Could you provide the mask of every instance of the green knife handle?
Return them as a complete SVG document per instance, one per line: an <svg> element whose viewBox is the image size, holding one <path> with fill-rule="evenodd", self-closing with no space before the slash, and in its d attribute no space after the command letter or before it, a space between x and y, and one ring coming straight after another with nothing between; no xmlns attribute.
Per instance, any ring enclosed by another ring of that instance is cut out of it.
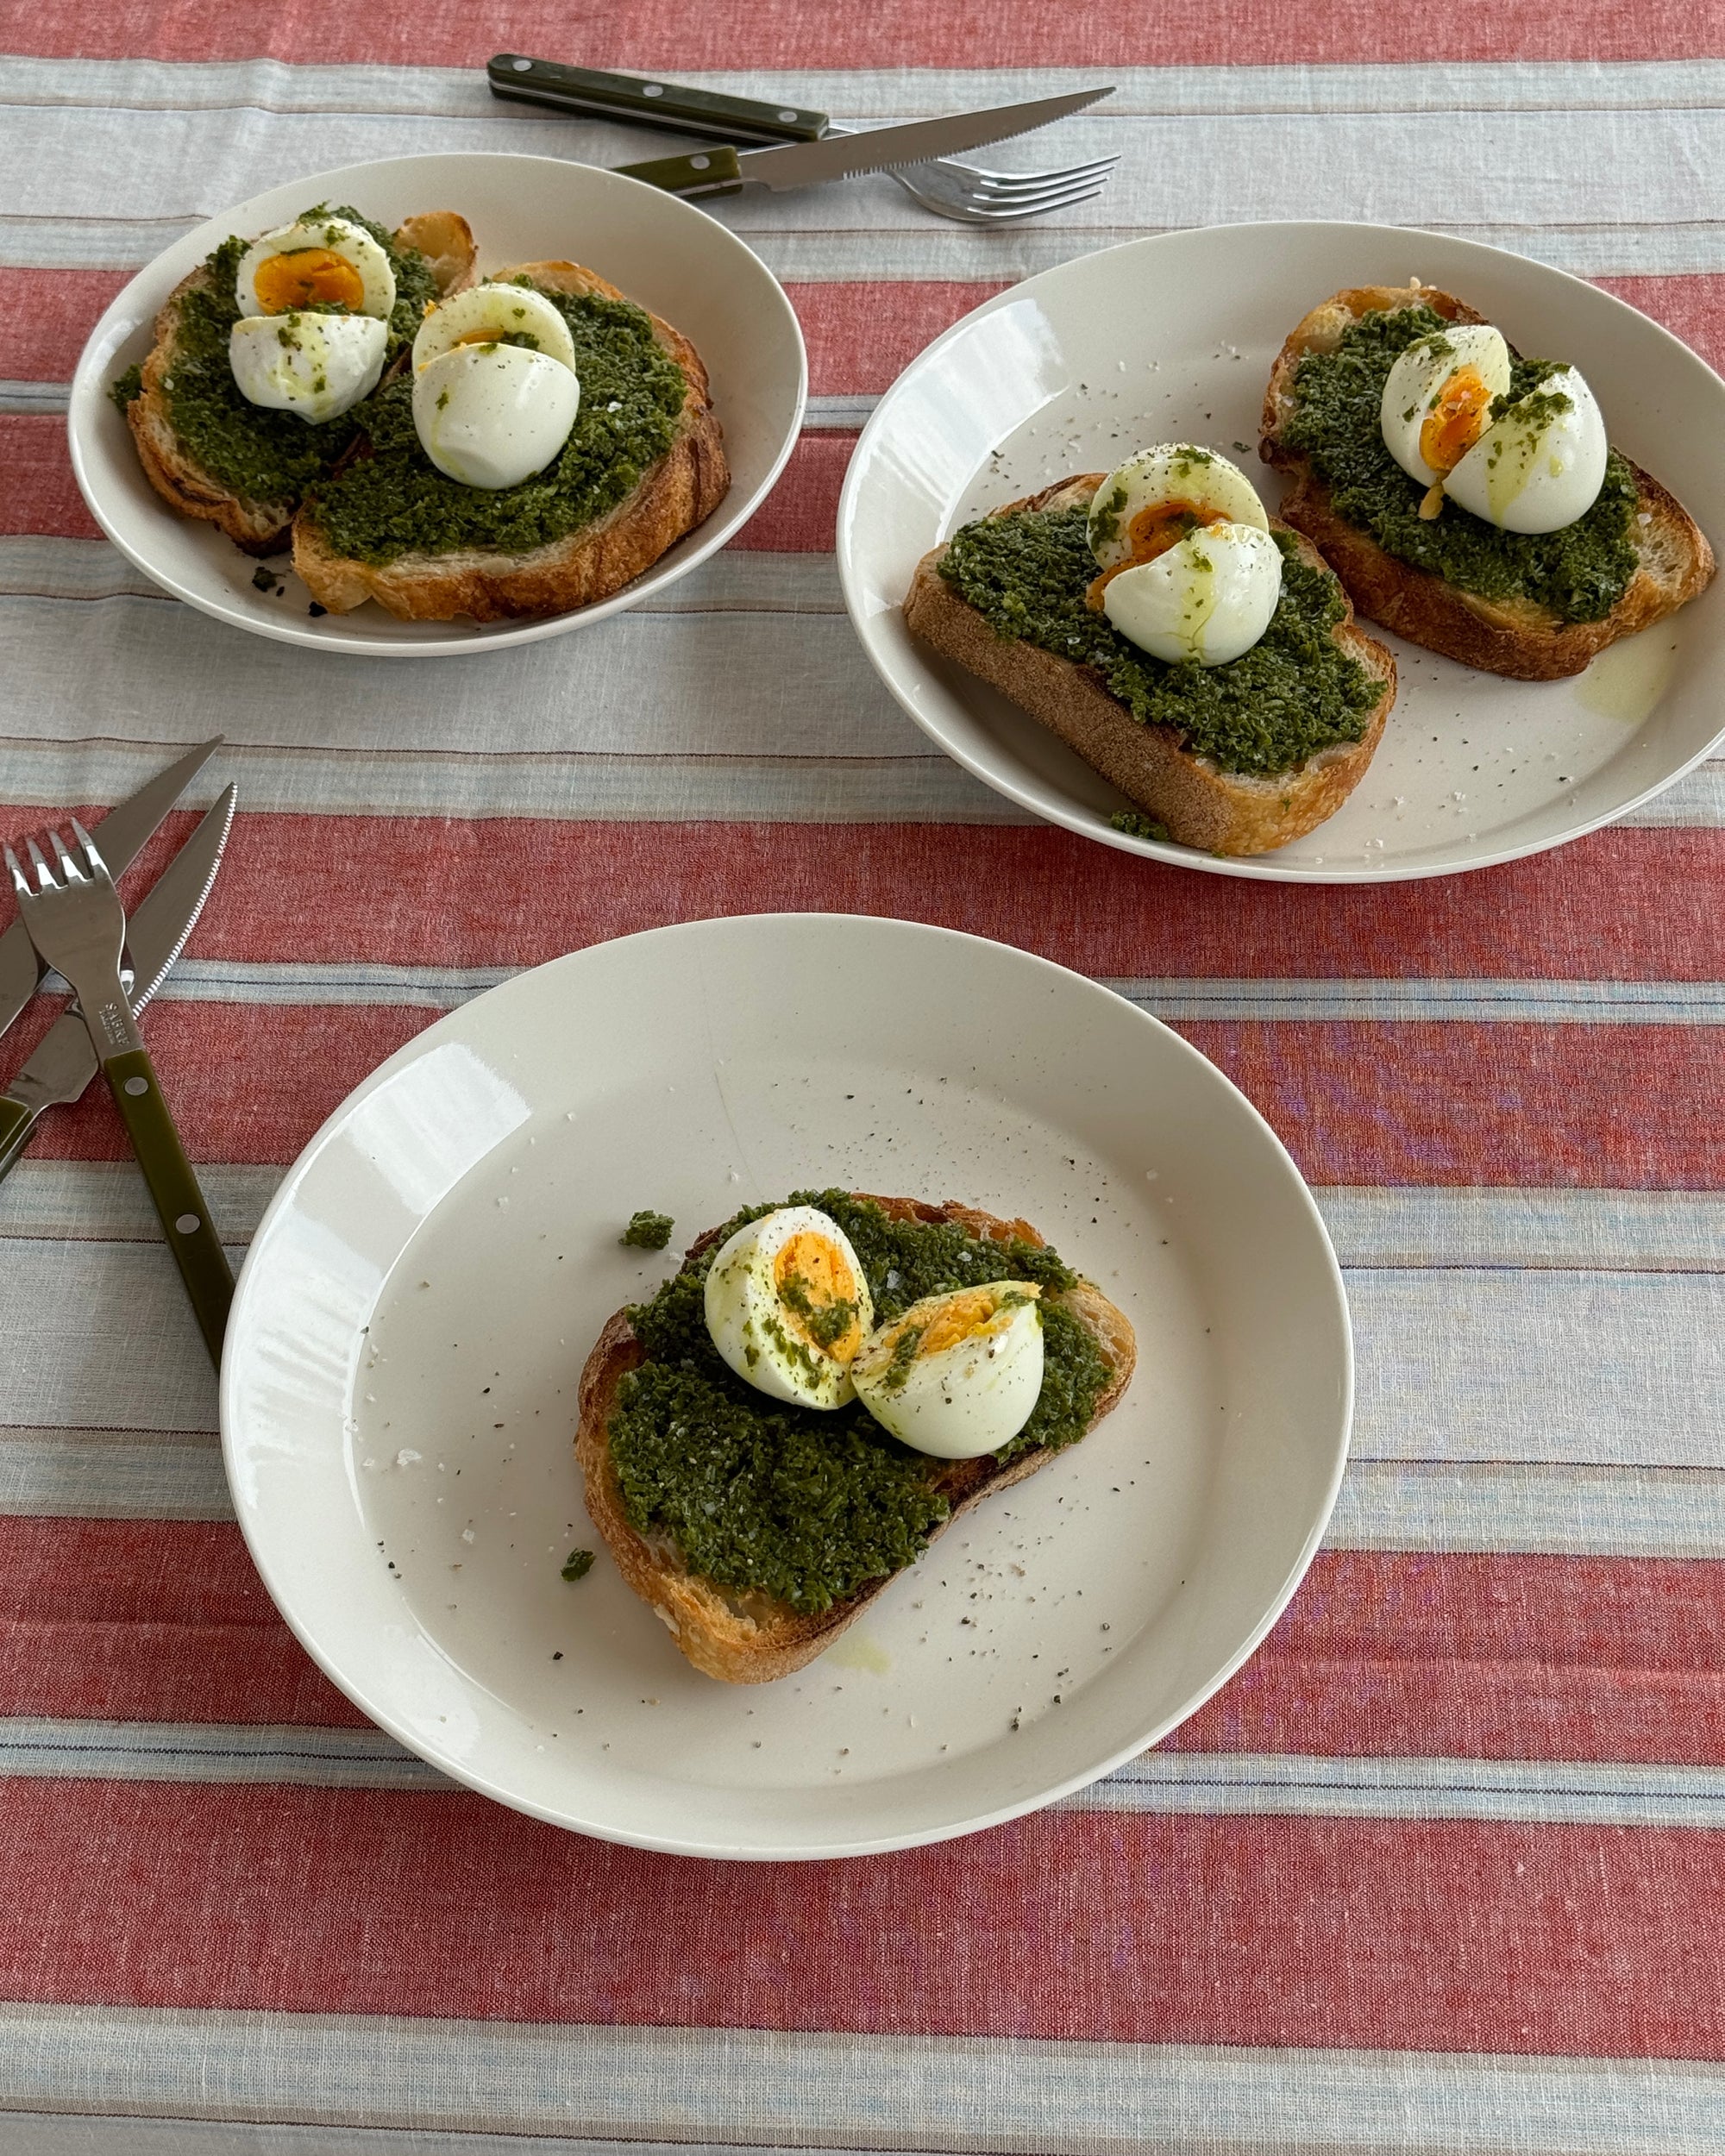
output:
<svg viewBox="0 0 1725 2156"><path fill-rule="evenodd" d="M34 1111L8 1097L0 1096L0 1178L3 1178L22 1152L36 1118Z"/></svg>
<svg viewBox="0 0 1725 2156"><path fill-rule="evenodd" d="M674 194L690 198L724 196L741 192L743 180L735 149L728 144L690 154L626 165L611 169Z"/></svg>
<svg viewBox="0 0 1725 2156"><path fill-rule="evenodd" d="M222 1344L235 1286L231 1271L194 1172L187 1159L147 1050L128 1050L105 1061L103 1068L185 1286L211 1359L219 1368Z"/></svg>
<svg viewBox="0 0 1725 2156"><path fill-rule="evenodd" d="M763 143L817 141L826 130L829 117L822 112L727 96L661 81L581 68L503 53L486 63L489 87L498 96L726 141Z"/></svg>

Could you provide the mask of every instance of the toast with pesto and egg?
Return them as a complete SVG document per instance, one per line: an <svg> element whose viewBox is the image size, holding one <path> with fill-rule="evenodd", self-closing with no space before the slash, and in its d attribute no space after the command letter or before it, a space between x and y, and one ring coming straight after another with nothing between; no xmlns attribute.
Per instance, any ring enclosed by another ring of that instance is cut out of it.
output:
<svg viewBox="0 0 1725 2156"><path fill-rule="evenodd" d="M653 1608L694 1667L727 1683L763 1683L795 1671L820 1652L965 1510L1032 1474L1113 1409L1131 1381L1137 1350L1129 1320L1097 1288L1066 1266L1032 1225L967 1206L832 1192L794 1195L785 1207L753 1207L697 1239L679 1270L647 1304L618 1312L605 1326L580 1376L577 1449L590 1516L632 1590Z"/></svg>
<svg viewBox="0 0 1725 2156"><path fill-rule="evenodd" d="M1120 829L1232 856L1257 854L1289 843L1333 814L1364 775L1396 694L1392 655L1356 626L1346 595L1312 544L1266 515L1243 473L1214 453L1180 444L1143 452L1113 475L1084 473L990 512L922 558L904 605L910 632L1026 710L1132 799L1138 812L1113 819ZM1226 642L1205 642L1218 624L1231 630Z"/></svg>
<svg viewBox="0 0 1725 2156"><path fill-rule="evenodd" d="M293 523L293 566L319 603L338 614L374 599L399 618L499 620L562 611L605 598L632 580L718 505L731 479L704 364L687 337L586 268L552 260L499 272L462 298L504 303L511 289L548 302L562 321L566 372L580 384L574 415L545 461L511 480L510 467L488 466L471 485L455 474L475 468L462 458L490 454L483 404L464 444L439 442L440 399L467 392L481 399L488 370L519 369L529 354L499 347L546 341L543 325L477 346L472 335L382 388L361 411L365 438L356 456L311 492ZM532 354L543 379L555 386L555 363L540 348ZM452 369L448 384L437 389L430 367ZM521 423L512 410L500 425Z"/></svg>
<svg viewBox="0 0 1725 2156"><path fill-rule="evenodd" d="M331 473L359 434L354 400L342 404L327 370L349 360L357 371L353 388L410 346L425 308L471 279L475 244L465 220L448 210L409 218L392 234L346 206L331 211L318 204L281 231L253 242L230 237L176 287L156 317L154 347L142 364L115 385L144 469L155 492L184 516L213 523L247 553L267 556L286 546L292 519L308 487ZM269 317L261 347L280 380L260 385L277 402L260 404L238 385L232 358L236 325ZM342 330L360 331L373 349L337 350Z"/></svg>
<svg viewBox="0 0 1725 2156"><path fill-rule="evenodd" d="M1546 680L1579 674L1604 647L1673 612L1703 591L1714 575L1714 551L1694 520L1658 481L1609 444L1596 401L1576 368L1523 357L1469 305L1418 280L1408 286L1344 289L1313 309L1290 333L1272 369L1263 411L1261 456L1294 480L1280 513L1320 547L1363 617L1464 664L1521 680Z"/></svg>

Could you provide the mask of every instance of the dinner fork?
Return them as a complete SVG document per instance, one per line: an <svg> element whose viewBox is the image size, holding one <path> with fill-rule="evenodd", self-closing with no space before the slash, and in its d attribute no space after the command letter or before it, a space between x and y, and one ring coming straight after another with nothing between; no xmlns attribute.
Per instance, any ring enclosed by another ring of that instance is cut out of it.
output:
<svg viewBox="0 0 1725 2156"><path fill-rule="evenodd" d="M809 141L858 132L834 123L822 112L502 53L488 61L486 73L493 95L741 145ZM1106 183L1119 159L1112 155L1070 166L1009 173L948 158L885 170L925 208L954 221L989 224L1041 215L1093 197Z"/></svg>
<svg viewBox="0 0 1725 2156"><path fill-rule="evenodd" d="M34 839L26 842L34 886L9 844L3 849L23 922L41 958L71 986L181 1274L210 1354L217 1363L234 1286L229 1263L136 1025L124 976L125 918L113 880L94 842L74 818L76 856L53 829L47 835L58 864L58 876Z"/></svg>

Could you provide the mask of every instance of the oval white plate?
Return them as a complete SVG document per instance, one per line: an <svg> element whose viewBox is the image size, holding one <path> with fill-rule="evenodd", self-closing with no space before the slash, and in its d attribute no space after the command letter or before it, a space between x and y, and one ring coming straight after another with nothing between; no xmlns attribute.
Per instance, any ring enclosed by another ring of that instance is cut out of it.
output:
<svg viewBox="0 0 1725 2156"><path fill-rule="evenodd" d="M1147 442L1189 437L1235 455L1273 504L1282 483L1256 456L1261 404L1270 366L1288 332L1310 307L1338 288L1419 279L1467 299L1523 350L1572 360L1599 394L1615 442L1678 493L1716 546L1725 545L1725 381L1652 321L1593 285L1504 251L1437 234L1363 225L1275 222L1172 233L1107 248L1032 278L974 311L916 359L883 398L862 435L840 500L837 550L847 605L866 651L894 695L932 740L998 793L1084 837L1192 868L1275 881L1339 882L1405 879L1477 868L1560 844L1632 810L1703 760L1721 734L1720 681L1725 668L1725 585L1718 584L1673 619L1603 654L1586 674L1569 682L1527 685L1471 671L1392 637L1401 683L1383 742L1362 784L1338 814L1304 838L1268 856L1232 860L1126 837L1108 824L1127 799L1007 699L919 645L905 631L900 604L919 557L967 520L1072 473L1111 467Z"/></svg>
<svg viewBox="0 0 1725 2156"><path fill-rule="evenodd" d="M759 507L795 445L806 394L806 361L799 323L781 286L760 259L723 225L683 201L614 172L560 160L503 154L467 153L387 159L312 175L259 195L213 219L167 249L122 290L91 334L73 377L68 419L72 467L91 513L123 554L161 586L218 619L280 641L350 653L417 657L490 650L557 635L607 617L668 587L722 547ZM280 597L255 590L255 562L211 526L178 516L151 488L108 389L116 377L149 351L155 314L177 284L229 235L266 231L316 202L348 203L391 228L417 211L452 208L473 226L481 273L525 261L569 258L595 270L690 336L708 370L733 479L718 511L633 583L605 601L553 617L497 624L398 621L372 603L347 616L309 617L309 592L276 559L287 586Z"/></svg>
<svg viewBox="0 0 1725 2156"><path fill-rule="evenodd" d="M1351 1345L1339 1273L1315 1206L1279 1141L1228 1081L1178 1037L1102 987L1020 951L938 929L851 917L760 916L665 929L592 948L522 975L450 1014L386 1062L329 1119L292 1169L252 1243L234 1308L221 1380L224 1455L239 1519L268 1589L304 1644L356 1704L425 1759L514 1808L605 1839L709 1858L825 1858L921 1844L1002 1821L1081 1787L1167 1733L1239 1666L1283 1608L1317 1546L1341 1476L1351 1407ZM578 1372L605 1317L650 1292L679 1259L622 1248L618 1231L637 1207L672 1213L679 1246L747 1202L829 1186L960 1198L1033 1220L1130 1313L1140 1344L1138 1376L1120 1407L1070 1454L958 1525L809 1670L767 1687L729 1687L695 1673L623 1580L586 1520L572 1449ZM565 1584L559 1568L573 1546L601 1552L586 1581Z"/></svg>

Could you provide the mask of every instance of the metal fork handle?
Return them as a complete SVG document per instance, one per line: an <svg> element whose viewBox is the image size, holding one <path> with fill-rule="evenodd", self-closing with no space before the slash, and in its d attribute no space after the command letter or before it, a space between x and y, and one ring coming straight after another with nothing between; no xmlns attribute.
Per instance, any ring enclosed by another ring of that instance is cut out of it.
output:
<svg viewBox="0 0 1725 2156"><path fill-rule="evenodd" d="M0 1096L0 1178L3 1178L23 1150L37 1118L37 1111L8 1096Z"/></svg>
<svg viewBox="0 0 1725 2156"><path fill-rule="evenodd" d="M223 1336L234 1291L233 1275L195 1173L187 1158L150 1057L140 1042L104 1059L103 1069L190 1299L212 1363L219 1368Z"/></svg>

